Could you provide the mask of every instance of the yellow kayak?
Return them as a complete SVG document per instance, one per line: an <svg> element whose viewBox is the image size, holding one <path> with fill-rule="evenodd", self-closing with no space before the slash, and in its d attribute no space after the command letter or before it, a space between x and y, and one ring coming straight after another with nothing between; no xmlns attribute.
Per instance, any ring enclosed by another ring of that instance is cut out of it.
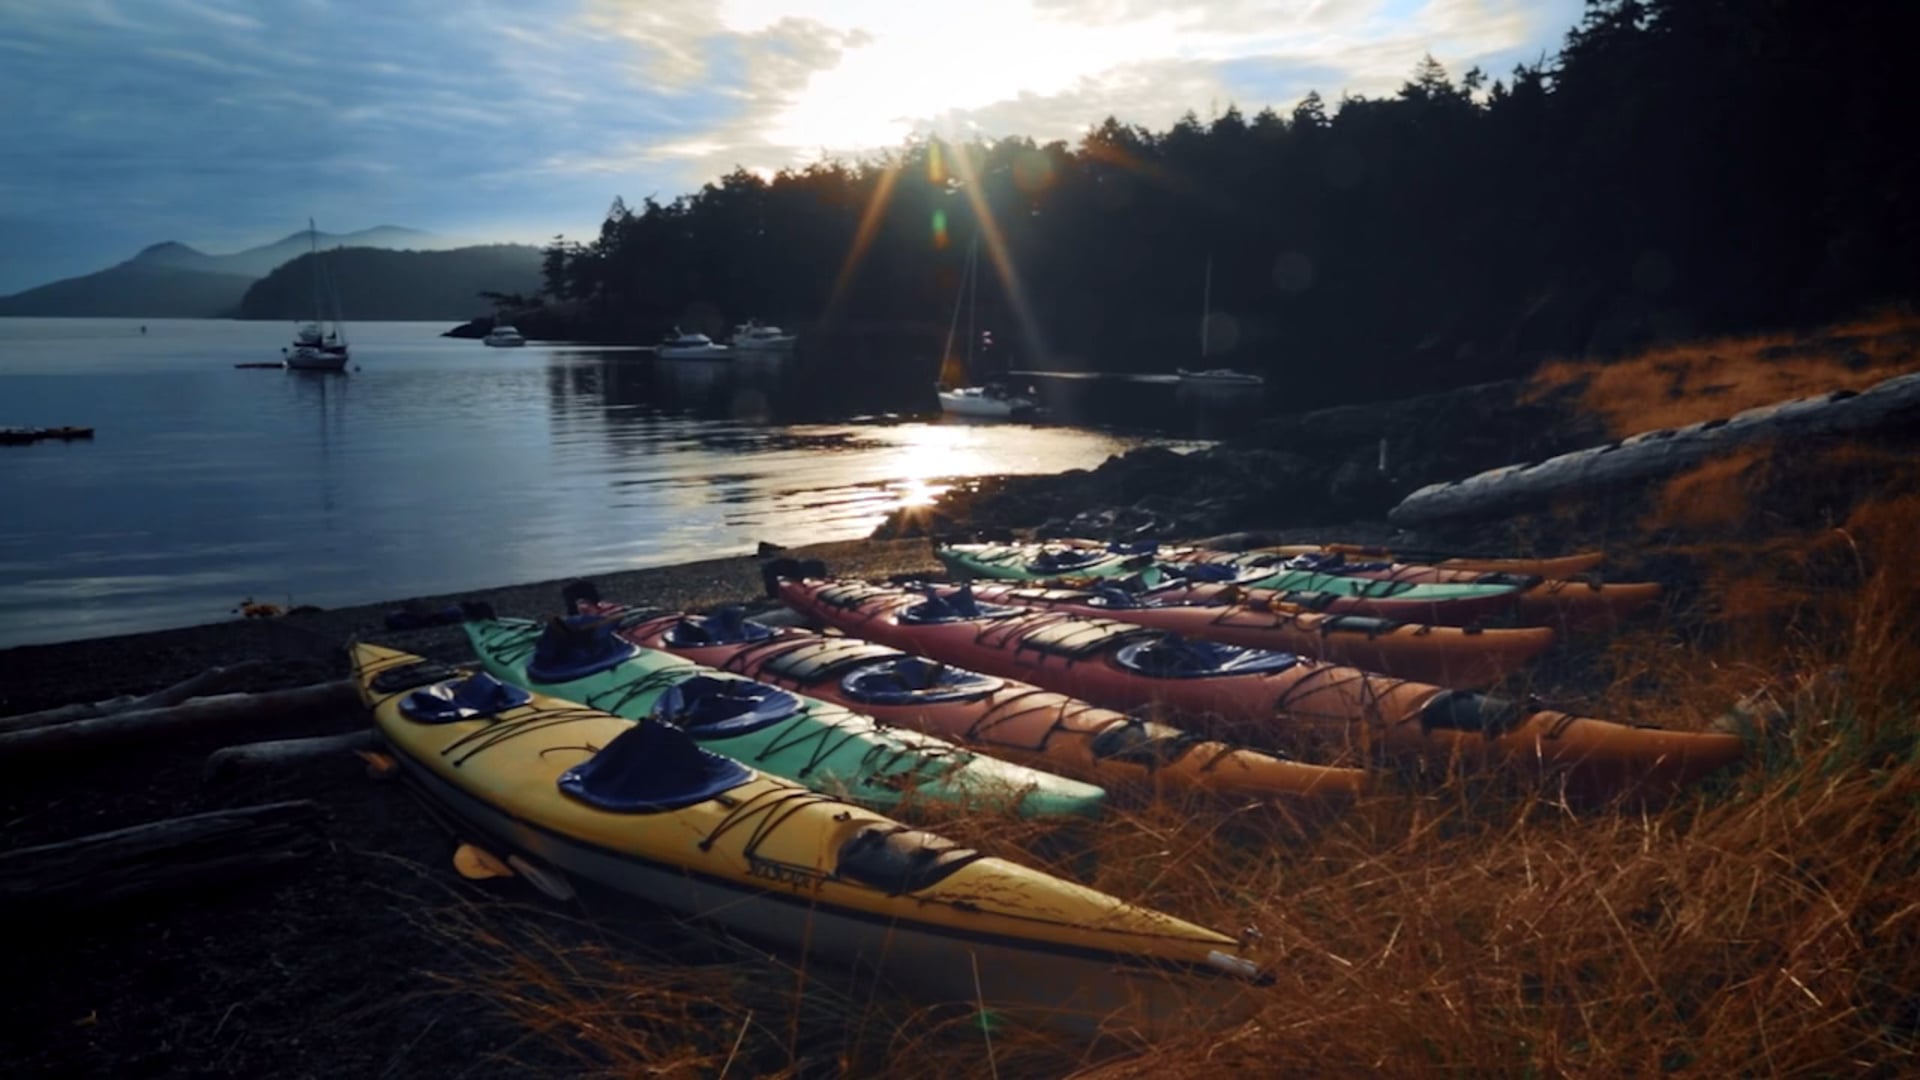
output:
<svg viewBox="0 0 1920 1080"><path fill-rule="evenodd" d="M1252 1007L1247 989L1268 979L1228 936L1011 862L987 856L829 795L762 774L704 749L671 725L628 720L389 649L359 643L352 652L362 697L405 774L483 843L531 859L558 878L577 877L823 960L874 967L916 998L965 1002L1071 1030L1168 1030L1241 1017Z"/></svg>

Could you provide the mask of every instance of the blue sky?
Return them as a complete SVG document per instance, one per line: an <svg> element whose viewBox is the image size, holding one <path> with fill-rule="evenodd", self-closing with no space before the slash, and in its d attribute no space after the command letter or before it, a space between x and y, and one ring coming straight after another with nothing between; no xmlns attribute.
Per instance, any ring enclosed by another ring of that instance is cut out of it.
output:
<svg viewBox="0 0 1920 1080"><path fill-rule="evenodd" d="M0 294L108 265L163 239L220 253L297 232L310 215L328 232L392 223L475 240L543 241L557 232L591 236L613 196L672 198L738 165L764 170L885 149L918 132L1071 139L1107 115L1161 129L1187 110L1288 108L1311 88L1325 96L1391 94L1427 51L1457 75L1476 63L1496 76L1555 51L1582 6L1573 0L642 0L0 0Z"/></svg>

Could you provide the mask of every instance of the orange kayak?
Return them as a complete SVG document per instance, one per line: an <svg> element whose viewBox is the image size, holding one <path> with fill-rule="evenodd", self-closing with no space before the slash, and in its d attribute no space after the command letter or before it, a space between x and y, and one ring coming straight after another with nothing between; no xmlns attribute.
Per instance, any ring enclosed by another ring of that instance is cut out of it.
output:
<svg viewBox="0 0 1920 1080"><path fill-rule="evenodd" d="M1087 590L1054 589L1011 583L972 583L972 596L981 601L1065 612L1092 618L1110 618L1202 639L1250 648L1294 652L1317 659L1454 688L1483 688L1516 671L1552 646L1554 631L1544 627L1493 629L1447 627L1320 612L1287 603L1270 594L1227 589L1202 598L1183 587L1134 593L1109 585Z"/></svg>
<svg viewBox="0 0 1920 1080"><path fill-rule="evenodd" d="M712 616L640 612L590 600L579 607L584 613L621 617L620 637L646 648L670 652L697 663L843 705L889 725L922 731L1009 761L1094 782L1111 791L1173 796L1196 795L1341 801L1362 791L1369 777L1365 770L1308 764L1272 752L1211 740L1164 724L1146 721L1022 682L942 665L874 643L795 628L773 630L723 612Z"/></svg>
<svg viewBox="0 0 1920 1080"><path fill-rule="evenodd" d="M1479 693L1402 680L1280 653L1189 640L1130 623L936 597L900 588L798 576L821 567L780 560L766 567L771 592L790 606L855 636L974 670L1021 680L1116 709L1157 707L1205 721L1213 734L1288 744L1327 761L1457 761L1469 767L1499 766L1564 782L1568 792L1590 797L1630 790L1671 789L1738 761L1744 749L1738 736L1640 727L1526 706Z"/></svg>
<svg viewBox="0 0 1920 1080"><path fill-rule="evenodd" d="M1565 556L1533 558L1477 556L1429 555L1419 552L1356 544L1331 543L1323 545L1280 545L1250 549L1255 552L1278 554L1284 556L1339 554L1347 557L1426 565L1441 569L1479 573L1498 573L1549 578L1568 578L1593 571L1605 560L1604 552L1583 552Z"/></svg>

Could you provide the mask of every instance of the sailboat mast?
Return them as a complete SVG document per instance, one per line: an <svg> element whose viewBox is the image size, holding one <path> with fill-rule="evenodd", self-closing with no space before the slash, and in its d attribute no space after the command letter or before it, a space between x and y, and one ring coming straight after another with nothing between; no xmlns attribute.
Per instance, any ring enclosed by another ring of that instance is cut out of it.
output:
<svg viewBox="0 0 1920 1080"><path fill-rule="evenodd" d="M1206 263L1203 290L1203 302L1201 324L1201 357L1204 361L1209 356L1209 324L1212 265L1212 258L1209 254Z"/></svg>
<svg viewBox="0 0 1920 1080"><path fill-rule="evenodd" d="M961 306L968 296L970 280L977 254L977 238L974 245L970 247L968 256L963 265L963 278L960 288L956 290L956 298L945 346L942 356L942 378L944 379L947 366L953 357L952 344L958 329ZM964 379L971 380L970 363Z"/></svg>
<svg viewBox="0 0 1920 1080"><path fill-rule="evenodd" d="M310 260L312 264L312 307L316 332L320 329L323 317L322 287L320 262L317 252L317 231L314 221L310 216L309 223L310 249Z"/></svg>
<svg viewBox="0 0 1920 1080"><path fill-rule="evenodd" d="M970 382L974 377L973 361L976 339L975 319L977 300L977 261L979 245L979 236L977 231L970 247L968 278L968 337L967 366Z"/></svg>

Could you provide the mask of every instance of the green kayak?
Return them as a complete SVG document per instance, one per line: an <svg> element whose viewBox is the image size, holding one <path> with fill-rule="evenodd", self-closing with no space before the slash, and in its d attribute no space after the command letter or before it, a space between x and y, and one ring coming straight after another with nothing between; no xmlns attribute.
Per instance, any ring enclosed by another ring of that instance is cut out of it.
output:
<svg viewBox="0 0 1920 1080"><path fill-rule="evenodd" d="M575 616L543 623L523 619L483 618L465 622L466 633L484 668L497 679L631 719L654 717L682 727L705 748L772 774L887 812L908 801L944 807L1012 807L1021 817L1097 816L1106 795L1102 788L978 754L932 736L886 726L843 707L634 645L616 636L618 620Z"/></svg>
<svg viewBox="0 0 1920 1080"><path fill-rule="evenodd" d="M936 549L936 556L956 577L1030 581L1058 578L1116 578L1137 576L1147 588L1180 578L1197 581L1229 581L1241 587L1299 593L1322 593L1338 597L1374 600L1387 599L1426 603L1518 595L1513 583L1477 583L1415 584L1305 570L1260 567L1229 559L1200 562L1160 563L1150 554L1113 553L1098 548L1008 544L958 544Z"/></svg>
<svg viewBox="0 0 1920 1080"><path fill-rule="evenodd" d="M957 544L938 548L934 552L950 573L958 577L1024 581L1066 577L1119 577L1131 574L1153 565L1152 556L1116 554L1099 549L1016 544Z"/></svg>

